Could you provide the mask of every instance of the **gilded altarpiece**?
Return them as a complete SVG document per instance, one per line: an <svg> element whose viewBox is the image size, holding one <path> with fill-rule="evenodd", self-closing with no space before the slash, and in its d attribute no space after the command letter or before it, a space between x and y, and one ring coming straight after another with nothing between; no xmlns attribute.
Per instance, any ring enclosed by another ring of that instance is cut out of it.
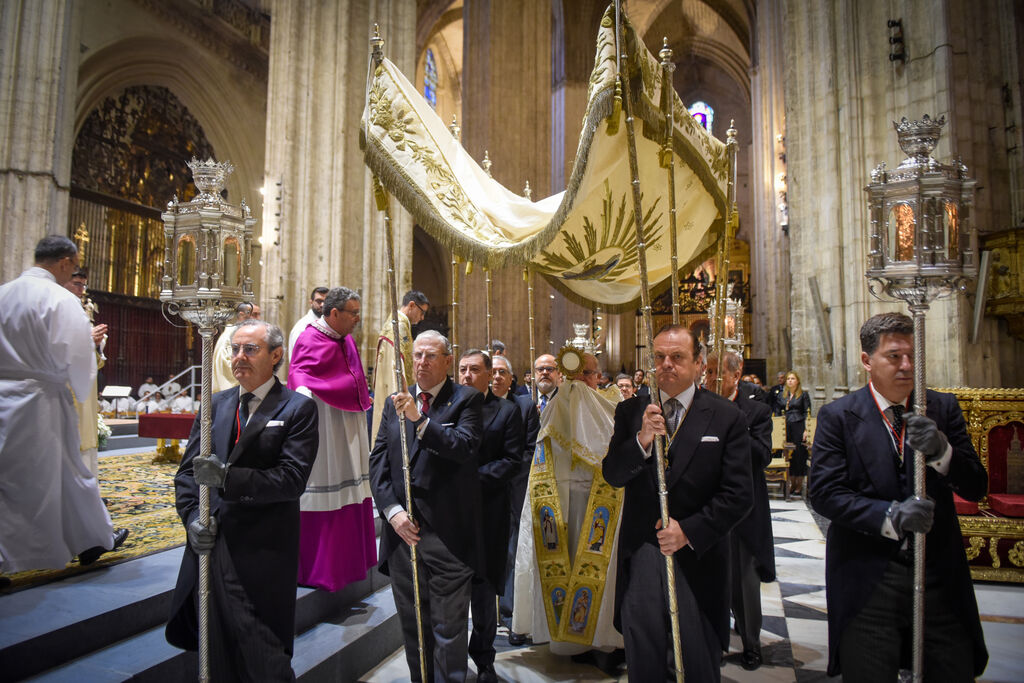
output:
<svg viewBox="0 0 1024 683"><path fill-rule="evenodd" d="M956 395L966 420L969 435L989 475L988 495L980 501L975 514L958 514L965 550L974 580L1024 582L1024 508L1024 389L957 389L939 389Z"/></svg>

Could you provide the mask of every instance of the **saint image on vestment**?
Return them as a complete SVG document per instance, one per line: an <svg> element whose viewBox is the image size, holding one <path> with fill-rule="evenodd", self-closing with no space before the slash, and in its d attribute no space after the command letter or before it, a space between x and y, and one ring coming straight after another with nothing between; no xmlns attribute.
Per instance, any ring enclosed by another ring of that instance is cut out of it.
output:
<svg viewBox="0 0 1024 683"><path fill-rule="evenodd" d="M554 516L551 508L547 506L542 506L540 512L542 537L545 545L548 550L553 550L557 548L558 544L558 538L557 529Z"/></svg>
<svg viewBox="0 0 1024 683"><path fill-rule="evenodd" d="M573 601L569 626L570 630L576 633L583 633L586 627L591 600L591 591L586 588L579 588L575 595Z"/></svg>
<svg viewBox="0 0 1024 683"><path fill-rule="evenodd" d="M565 590L561 588L557 588L552 591L551 596L552 605L556 621L556 623L560 621L562 610L565 600Z"/></svg>
<svg viewBox="0 0 1024 683"><path fill-rule="evenodd" d="M600 552L604 543L605 539L608 522L609 512L606 507L600 506L595 509L593 516L591 528L587 543L590 551Z"/></svg>

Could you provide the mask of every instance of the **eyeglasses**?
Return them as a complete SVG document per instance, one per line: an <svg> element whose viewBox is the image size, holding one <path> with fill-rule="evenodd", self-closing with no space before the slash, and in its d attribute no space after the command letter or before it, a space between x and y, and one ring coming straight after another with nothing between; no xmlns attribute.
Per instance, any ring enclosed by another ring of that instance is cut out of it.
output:
<svg viewBox="0 0 1024 683"><path fill-rule="evenodd" d="M252 357L258 354L262 348L260 345L254 344L245 344L241 345L237 344L231 344L230 348L232 358L241 352L247 357Z"/></svg>
<svg viewBox="0 0 1024 683"><path fill-rule="evenodd" d="M553 366L542 366L540 367L536 367L535 370L536 373L541 374L547 373L548 374L553 373L558 369Z"/></svg>
<svg viewBox="0 0 1024 683"><path fill-rule="evenodd" d="M582 373L585 376L589 376L598 374L598 371L594 370L583 370Z"/></svg>
<svg viewBox="0 0 1024 683"><path fill-rule="evenodd" d="M422 306L416 302L414 301L410 303L413 303L420 312L421 314L425 316L429 308L429 306Z"/></svg>
<svg viewBox="0 0 1024 683"><path fill-rule="evenodd" d="M353 316L354 317L360 317L361 310L354 311L352 311L345 309L340 309L341 312L346 313Z"/></svg>
<svg viewBox="0 0 1024 683"><path fill-rule="evenodd" d="M493 371L495 373L493 374L502 375L510 375L509 371L503 368L499 368L495 367Z"/></svg>

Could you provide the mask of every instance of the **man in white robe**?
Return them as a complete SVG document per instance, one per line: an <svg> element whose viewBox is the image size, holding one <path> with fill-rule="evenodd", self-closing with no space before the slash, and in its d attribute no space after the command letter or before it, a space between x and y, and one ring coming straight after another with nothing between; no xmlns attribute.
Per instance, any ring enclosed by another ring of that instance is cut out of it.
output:
<svg viewBox="0 0 1024 683"><path fill-rule="evenodd" d="M291 329L288 339L289 347L288 358L290 359L299 335L304 331L307 326L322 316L322 307L326 296L329 291L328 287L316 287L311 293L309 302L310 306L309 310L299 319Z"/></svg>
<svg viewBox="0 0 1024 683"><path fill-rule="evenodd" d="M608 486L601 474L601 462L612 434L615 404L582 380L596 380L596 372L592 375L580 372L579 379L562 386L552 397L541 414L541 425L521 519L516 560L512 632L531 635L534 643L549 642L553 654L581 655L591 649L605 653L624 647L622 636L614 629L615 544L621 508L621 497ZM542 582L537 562L549 567L554 563L563 565L565 580ZM611 656L590 654L585 661L613 669L616 661ZM582 566L600 567L601 579L587 581ZM549 488L553 476L557 497L536 498L538 492ZM549 355L538 359L538 365L551 362ZM583 369L593 370L592 364L588 359Z"/></svg>
<svg viewBox="0 0 1024 683"><path fill-rule="evenodd" d="M239 303L236 309L236 324L226 326L222 333L215 343L212 356L212 389L214 393L225 390L238 384L232 372L231 365L231 337L240 322L250 318L261 319L261 313L260 308L257 304ZM139 412L143 412L140 408Z"/></svg>
<svg viewBox="0 0 1024 683"><path fill-rule="evenodd" d="M84 565L125 541L127 530L114 531L96 481L80 458L78 424L70 392L85 396L96 376L96 363L89 322L79 300L63 287L78 264L77 248L68 238L54 235L42 239L35 249L35 266L25 271L19 278L0 287L0 572L63 568L77 553Z"/></svg>
<svg viewBox="0 0 1024 683"><path fill-rule="evenodd" d="M189 397L186 390L182 390L179 394L172 399L169 406L172 413L180 414L183 413L195 413L193 400Z"/></svg>

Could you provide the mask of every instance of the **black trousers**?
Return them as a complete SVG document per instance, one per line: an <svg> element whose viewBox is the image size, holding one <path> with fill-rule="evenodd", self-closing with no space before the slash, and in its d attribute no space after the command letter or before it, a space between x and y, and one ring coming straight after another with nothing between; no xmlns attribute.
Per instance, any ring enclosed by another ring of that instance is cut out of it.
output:
<svg viewBox="0 0 1024 683"><path fill-rule="evenodd" d="M843 679L846 683L895 681L900 668L911 669L913 582L913 568L892 560L863 608L848 624L840 639L840 662ZM925 588L924 681L973 681L973 642L967 631L946 604L936 578L928 576Z"/></svg>
<svg viewBox="0 0 1024 683"><path fill-rule="evenodd" d="M744 651L751 651L761 654L760 633L762 625L761 592L761 583L754 556L748 549L742 540L737 537L734 532L730 537L731 551L731 606L737 629L741 638Z"/></svg>
<svg viewBox="0 0 1024 683"><path fill-rule="evenodd" d="M435 532L421 523L420 540L417 547L421 608L427 675L429 681L465 681L468 668L468 613L471 591L472 569L451 553ZM406 656L412 681L421 681L410 548L403 541L389 559L394 599L402 627Z"/></svg>
<svg viewBox="0 0 1024 683"><path fill-rule="evenodd" d="M492 667L496 656L494 645L497 629L497 610L496 606L497 594L490 582L485 579L477 578L472 583L471 596L472 628L469 641L468 653L476 665L478 672L486 670Z"/></svg>
<svg viewBox="0 0 1024 683"><path fill-rule="evenodd" d="M620 611L629 679L642 682L675 681L674 657L666 588L666 558L654 544L644 544L628 559L628 581ZM690 681L720 682L721 645L710 621L700 610L683 572L674 564L681 646L685 678Z"/></svg>
<svg viewBox="0 0 1024 683"><path fill-rule="evenodd" d="M219 536L210 560L210 680L218 683L238 681L251 682L295 682L295 677L291 665L291 657L282 642L266 624L259 620L244 588L239 580L226 544Z"/></svg>

